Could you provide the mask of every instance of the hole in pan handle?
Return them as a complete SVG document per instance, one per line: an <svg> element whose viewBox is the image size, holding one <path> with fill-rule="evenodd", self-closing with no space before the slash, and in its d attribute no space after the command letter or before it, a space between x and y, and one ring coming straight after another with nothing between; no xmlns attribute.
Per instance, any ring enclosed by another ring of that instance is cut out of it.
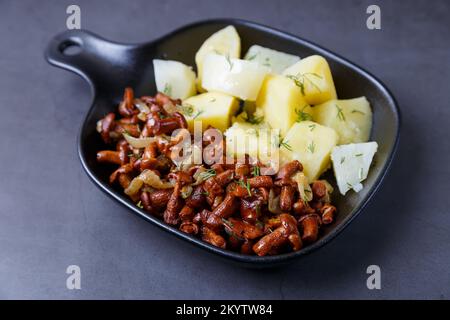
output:
<svg viewBox="0 0 450 320"><path fill-rule="evenodd" d="M122 44L106 40L88 31L82 30L68 30L57 35L51 40L46 49L45 54L46 60L51 64L56 66L73 72L82 76L94 89L99 90L101 86L106 88L111 85L114 80L119 78L118 70L124 71L127 67L127 57L133 54L135 46L133 45Z"/></svg>

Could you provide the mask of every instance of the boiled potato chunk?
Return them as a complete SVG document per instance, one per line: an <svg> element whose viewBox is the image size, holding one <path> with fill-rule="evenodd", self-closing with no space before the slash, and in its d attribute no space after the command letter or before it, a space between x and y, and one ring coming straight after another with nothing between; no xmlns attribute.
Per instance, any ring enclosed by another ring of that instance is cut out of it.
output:
<svg viewBox="0 0 450 320"><path fill-rule="evenodd" d="M195 57L195 61L197 66L198 80L198 87L199 91L203 91L202 83L203 61L207 54L211 53L215 53L220 54L226 56L230 58L240 58L241 44L240 38L234 26L230 25L218 31L213 34L207 39L205 41L197 52Z"/></svg>
<svg viewBox="0 0 450 320"><path fill-rule="evenodd" d="M192 68L178 61L163 60L153 59L155 79L157 90L166 94L175 99L184 99L196 94L196 88L195 84L196 78L195 74Z"/></svg>
<svg viewBox="0 0 450 320"><path fill-rule="evenodd" d="M330 154L332 150L336 145L338 140L338 136L334 130L311 121L303 121L293 125L281 142L280 149L282 164L294 160L300 161L303 166L303 171L305 175L310 183L315 180L330 167Z"/></svg>
<svg viewBox="0 0 450 320"><path fill-rule="evenodd" d="M266 66L270 69L271 73L277 74L281 74L285 69L301 59L297 56L278 51L268 48L257 45L252 45L247 52L244 59L251 61L255 61L261 65Z"/></svg>
<svg viewBox="0 0 450 320"><path fill-rule="evenodd" d="M225 132L227 151L227 155L243 160L246 154L250 156L253 160L259 159L263 164L268 164L274 160L279 158L279 131L271 129L267 124L263 123L258 124L254 124L244 121L248 117L245 115L239 115L236 119L232 126Z"/></svg>
<svg viewBox="0 0 450 320"><path fill-rule="evenodd" d="M221 55L211 53L206 56L203 62L202 86L209 91L216 91L225 93L239 98L243 100L255 101L260 90L263 81L266 75L269 71L268 68L261 66L255 62L232 58Z"/></svg>
<svg viewBox="0 0 450 320"><path fill-rule="evenodd" d="M298 88L292 80L280 75L268 75L264 81L256 102L256 107L263 110L265 121L273 128L280 129L280 133L283 137L299 117L300 113L303 113L306 117L311 113L311 109Z"/></svg>
<svg viewBox="0 0 450 320"><path fill-rule="evenodd" d="M359 97L359 98L344 100L331 100L314 107L314 120L321 124L335 129L339 136L339 140L338 144L344 144L366 142L369 140L372 124L372 113L370 105L368 101L365 97Z"/></svg>
<svg viewBox="0 0 450 320"><path fill-rule="evenodd" d="M337 96L330 68L327 61L322 56L314 55L303 59L283 71L283 75L287 76L295 80L306 100L310 105L314 105L322 103L332 99L337 99Z"/></svg>
<svg viewBox="0 0 450 320"><path fill-rule="evenodd" d="M339 190L342 195L345 195L348 190L352 189L358 193L363 187L362 183L367 177L368 173L373 157L377 150L378 146L377 142L368 142L366 143L348 144L335 147L332 152L331 157L333 163L333 167Z"/></svg>
<svg viewBox="0 0 450 320"><path fill-rule="evenodd" d="M208 125L214 127L222 131L224 131L230 126L231 118L237 111L239 107L239 104L237 99L229 95L217 92L208 92L195 96L191 97L183 101L180 111L184 114L188 124L189 129L192 133L194 129L194 121L201 121L203 131L207 129Z"/></svg>

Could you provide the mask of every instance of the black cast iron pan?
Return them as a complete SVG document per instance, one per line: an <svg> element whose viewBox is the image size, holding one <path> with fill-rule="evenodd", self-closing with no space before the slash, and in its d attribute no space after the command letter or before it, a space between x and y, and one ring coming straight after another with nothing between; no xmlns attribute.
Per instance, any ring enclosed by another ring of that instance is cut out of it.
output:
<svg viewBox="0 0 450 320"><path fill-rule="evenodd" d="M44 55L50 64L80 74L90 85L93 97L80 131L78 141L78 152L83 167L88 175L99 188L135 213L169 233L178 237L214 254L250 267L261 267L277 265L302 257L326 244L342 231L362 211L379 187L388 170L398 144L400 125L399 109L393 96L382 83L373 76L359 67L333 53L310 42L284 32L251 22L233 19L218 19L191 24L174 31L156 40L142 44L122 44L106 40L87 31L77 30L63 32L52 39ZM365 95L371 103L373 110L373 125L371 140L378 142L379 148L372 168L361 192L357 193L351 192L344 198L336 195L334 199L339 212L335 223L326 228L317 242L297 252L265 257L249 256L220 249L182 232L149 215L135 205L119 190L108 185L108 176L111 171L96 163L96 151L106 148L96 130L96 122L107 113L115 110L126 86L134 88L137 95L154 95L156 90L154 80L152 59L159 58L177 60L189 65L194 65L194 55L207 36L228 25L235 25L242 40L242 53L246 52L249 46L256 44L304 57L315 54L323 55L330 63L339 99L352 98ZM77 48L79 52L75 54L68 54L72 48Z"/></svg>

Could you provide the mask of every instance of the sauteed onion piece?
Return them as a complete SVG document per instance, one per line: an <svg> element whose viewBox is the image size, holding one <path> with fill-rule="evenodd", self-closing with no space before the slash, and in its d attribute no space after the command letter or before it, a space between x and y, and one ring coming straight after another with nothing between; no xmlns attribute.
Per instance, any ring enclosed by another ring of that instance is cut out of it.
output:
<svg viewBox="0 0 450 320"><path fill-rule="evenodd" d="M130 135L126 133L122 133L124 137L131 146L138 149L147 147L147 146L156 141L157 140L153 137L137 138Z"/></svg>
<svg viewBox="0 0 450 320"><path fill-rule="evenodd" d="M173 188L174 184L166 181L162 181L158 175L151 170L145 169L140 175L133 179L128 187L123 191L130 196L136 194L143 185L145 184L156 189L164 189Z"/></svg>

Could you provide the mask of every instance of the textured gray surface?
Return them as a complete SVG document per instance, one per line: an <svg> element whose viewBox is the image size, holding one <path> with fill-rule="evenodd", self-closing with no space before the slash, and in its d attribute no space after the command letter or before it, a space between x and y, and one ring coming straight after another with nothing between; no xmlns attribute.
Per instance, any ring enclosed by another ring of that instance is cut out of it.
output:
<svg viewBox="0 0 450 320"><path fill-rule="evenodd" d="M283 1L281 5L274 1L168 1L38 1L1 1L0 6L0 100L2 124L0 128L0 298L158 298L167 299L232 298L303 299L328 298L450 298L450 203L448 193L450 185L449 103L450 63L449 21L450 3L446 1L377 1L382 11L382 31L369 31L365 26L366 8L373 1ZM43 50L50 38L65 28L66 6L72 3L80 4L82 12L82 26L107 38L125 42L147 41L180 26L200 19L225 16L248 19L281 29L313 41L344 56L372 72L390 88L398 100L403 113L403 125L398 155L382 188L362 215L341 235L323 249L282 269L255 271L235 267L202 252L144 222L108 198L92 184L82 170L76 152L76 138L79 126L90 101L88 85L78 76L49 66L43 59ZM66 267L72 264L80 265L82 274L82 290L66 290ZM378 264L382 271L382 289L371 291L366 288L366 266Z"/></svg>

